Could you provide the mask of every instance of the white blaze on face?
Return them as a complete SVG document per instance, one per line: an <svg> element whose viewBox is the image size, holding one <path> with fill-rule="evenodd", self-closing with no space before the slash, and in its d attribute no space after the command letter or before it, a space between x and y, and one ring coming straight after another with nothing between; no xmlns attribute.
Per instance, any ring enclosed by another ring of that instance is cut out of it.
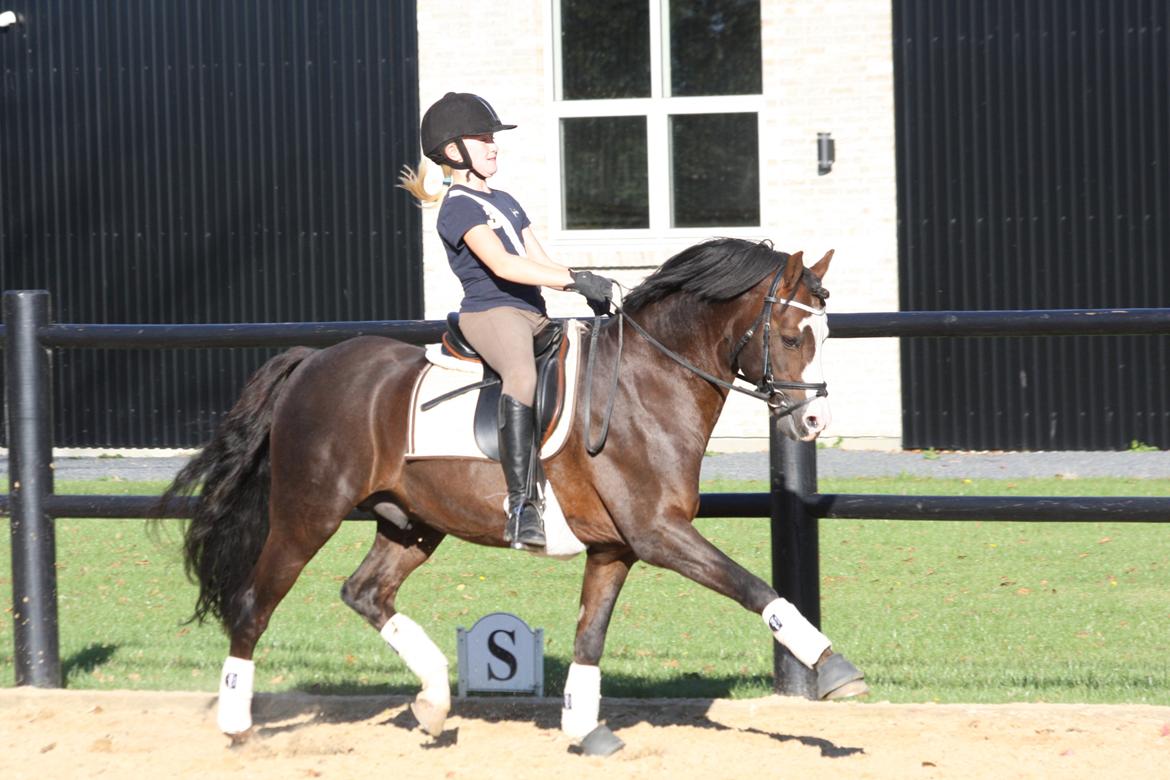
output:
<svg viewBox="0 0 1170 780"><path fill-rule="evenodd" d="M824 344L829 334L827 313L824 309L816 310L799 304L799 307L810 312L801 323L804 338L812 338L816 347L813 359L808 364L802 373L801 382L816 384L825 382L822 357ZM816 390L805 390L805 397L814 399L801 410L802 420L808 430L804 440L811 440L828 427L831 420L831 414L827 396L816 397Z"/></svg>

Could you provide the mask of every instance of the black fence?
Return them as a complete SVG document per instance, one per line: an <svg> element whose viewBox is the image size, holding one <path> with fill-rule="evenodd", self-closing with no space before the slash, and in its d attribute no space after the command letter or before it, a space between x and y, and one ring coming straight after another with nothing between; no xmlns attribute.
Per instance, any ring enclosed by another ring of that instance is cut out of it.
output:
<svg viewBox="0 0 1170 780"><path fill-rule="evenodd" d="M156 498L56 494L53 489L49 364L52 348L159 349L197 347L250 347L325 346L360 335L383 335L418 344L436 341L444 326L441 322L354 322L227 325L96 325L56 324L49 322L49 294L43 291L16 291L3 294L4 330L0 334L6 353L6 405L9 442L9 495L0 508L11 519L16 685L62 687L58 639L54 518L146 518ZM1170 522L1170 498L1085 498L905 496L818 493L815 444L788 440L779 431L779 420L773 417L770 438L770 493L702 495L699 517L770 517L772 537L772 580L778 592L798 607L815 625L820 623L818 524L819 519L853 519L1161 522ZM915 312L829 315L834 338L1023 335L1043 336L1170 333L1170 309L965 312ZM775 657L776 692L815 698L815 676L778 645ZM190 516L191 502L170 515Z"/></svg>

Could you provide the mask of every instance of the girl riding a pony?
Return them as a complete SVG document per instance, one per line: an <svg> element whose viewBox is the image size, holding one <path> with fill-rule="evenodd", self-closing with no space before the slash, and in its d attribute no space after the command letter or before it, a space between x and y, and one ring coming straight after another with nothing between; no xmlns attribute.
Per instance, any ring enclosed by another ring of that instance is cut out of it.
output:
<svg viewBox="0 0 1170 780"><path fill-rule="evenodd" d="M539 451L535 436L534 403L537 382L533 340L550 323L540 287L577 291L598 311L605 310L612 295L613 280L585 271L575 271L553 262L541 247L522 205L508 193L489 187L488 180L498 171L496 133L516 126L503 123L487 101L473 94L449 92L426 111L421 121L421 143L425 156L443 168L445 192L429 193L424 184L422 171L404 170L401 185L424 205L440 204L437 227L451 267L462 284L464 295L460 308L459 327L468 342L502 379L499 415L499 452L508 492L505 539L516 549L545 547L545 534L533 471Z"/></svg>

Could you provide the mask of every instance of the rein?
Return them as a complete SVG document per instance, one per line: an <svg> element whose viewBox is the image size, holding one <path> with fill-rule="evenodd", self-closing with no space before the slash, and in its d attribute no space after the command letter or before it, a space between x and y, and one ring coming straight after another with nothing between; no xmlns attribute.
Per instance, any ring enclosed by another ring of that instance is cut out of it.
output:
<svg viewBox="0 0 1170 780"><path fill-rule="evenodd" d="M827 396L827 382L811 383L791 381L776 381L773 376L770 358L771 313L774 305L780 301L775 294L785 269L781 268L773 279L759 316L739 340L729 356L737 377L750 381L738 370L737 361L739 355L759 327L763 325L764 354L762 375L754 390L739 386L715 376L701 369L657 340L619 306L613 303L613 309L617 316L618 343L608 401L599 437L596 442L591 440L591 400L592 380L602 319L601 315L595 315L590 337L590 347L585 376L584 414L586 426L586 450L592 456L599 454L606 441L614 407L624 340L624 323L628 322L643 338L665 356L694 374L719 387L744 394L767 403L770 409L782 417L793 414L819 397ZM784 395L776 402L777 390L815 390L817 394L794 403ZM792 300L799 288L799 282L780 308L782 314L790 305L823 317L824 312Z"/></svg>

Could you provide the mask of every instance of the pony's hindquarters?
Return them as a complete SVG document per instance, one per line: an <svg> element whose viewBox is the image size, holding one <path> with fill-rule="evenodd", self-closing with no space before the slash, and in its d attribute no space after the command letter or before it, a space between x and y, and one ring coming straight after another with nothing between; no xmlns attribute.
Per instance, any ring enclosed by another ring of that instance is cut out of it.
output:
<svg viewBox="0 0 1170 780"><path fill-rule="evenodd" d="M244 653L235 648L237 632L252 601L244 596L268 536L269 470L269 439L276 403L287 380L316 350L296 347L269 360L249 380L236 404L224 419L210 442L181 470L160 501L161 513L175 496L188 495L201 486L201 496L184 538L185 566L189 577L200 586L192 620L204 621L209 615L219 619L233 638L233 654L228 657L221 672L218 722L222 731L231 735L246 732L250 727L254 668L250 648Z"/></svg>
<svg viewBox="0 0 1170 780"><path fill-rule="evenodd" d="M187 570L200 588L194 618L218 617L230 636L230 650L221 675L218 720L221 730L236 737L250 731L254 650L272 615L312 557L337 530L348 512L374 492L392 490L403 460L402 421L395 421L420 367L421 350L386 338L355 338L321 351L294 349L273 359L256 373L210 443L178 476L163 500L202 487L202 496L185 539ZM441 730L447 709L446 661L436 649L418 638L421 631L398 631L386 638L425 682L419 703L420 719L432 730ZM380 629L393 612L392 596L367 617ZM402 553L405 573L418 556Z"/></svg>
<svg viewBox="0 0 1170 780"><path fill-rule="evenodd" d="M248 579L268 535L269 437L276 400L289 377L315 350L296 347L269 360L249 380L236 404L223 420L211 441L182 469L163 496L160 505L165 508L176 496L189 495L201 486L201 496L185 535L184 546L186 572L200 588L192 618L201 622L209 616L218 618L229 632L240 616L241 605L238 598Z"/></svg>

